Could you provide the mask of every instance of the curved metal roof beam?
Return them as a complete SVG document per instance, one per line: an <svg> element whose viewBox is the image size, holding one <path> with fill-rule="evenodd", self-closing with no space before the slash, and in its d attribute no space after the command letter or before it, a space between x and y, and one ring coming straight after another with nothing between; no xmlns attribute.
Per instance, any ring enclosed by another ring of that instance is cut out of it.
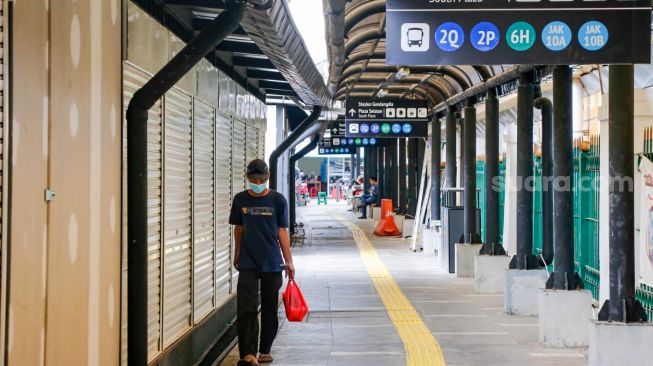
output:
<svg viewBox="0 0 653 366"><path fill-rule="evenodd" d="M368 60L385 60L385 55L386 55L385 51L376 50L372 53L363 51L354 53L348 57L343 65L343 70L356 63L361 61Z"/></svg>
<svg viewBox="0 0 653 366"><path fill-rule="evenodd" d="M437 66L433 67L408 67L412 73L419 74L439 73L451 77L458 85L458 87L453 94L470 87L470 84L456 72L451 70L449 66ZM365 67L358 65L354 65L348 68L343 68L341 75L341 80L348 78L351 76L367 72L392 73L398 71L397 67L390 66L368 65Z"/></svg>
<svg viewBox="0 0 653 366"><path fill-rule="evenodd" d="M359 23L363 20L370 16L386 12L386 0L374 0L366 3L357 7L348 13L345 14L345 18L344 33L346 35Z"/></svg>
<svg viewBox="0 0 653 366"><path fill-rule="evenodd" d="M378 29L370 29L357 34L345 43L345 58L353 52L357 48L366 42L373 40L380 39L385 37L385 31L382 32Z"/></svg>
<svg viewBox="0 0 653 366"><path fill-rule="evenodd" d="M447 85L450 87L444 87L437 80L444 80L442 79L434 79L435 75L424 80L397 80L392 83L399 84L408 84L415 85L411 88L415 89L423 86L428 91L432 90L436 94L435 96L441 100L445 100L450 96L455 94L456 92L450 84ZM360 91L361 87L356 85L346 85L341 87L335 94L335 100L346 96L350 92ZM361 80L356 84L371 85L377 85L374 91L379 89L377 84L385 81L384 77L379 79L367 80ZM395 87L391 85L388 89L395 89ZM370 92L372 87L369 87Z"/></svg>

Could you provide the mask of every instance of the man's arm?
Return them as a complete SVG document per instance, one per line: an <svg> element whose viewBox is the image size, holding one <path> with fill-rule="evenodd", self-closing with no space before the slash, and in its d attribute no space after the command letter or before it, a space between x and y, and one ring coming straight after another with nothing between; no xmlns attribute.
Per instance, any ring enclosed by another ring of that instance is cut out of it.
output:
<svg viewBox="0 0 653 366"><path fill-rule="evenodd" d="M234 255L233 264L236 270L238 270L239 258L240 246L242 237L243 229L242 225L235 225L234 228L234 244L235 242L234 251Z"/></svg>
<svg viewBox="0 0 653 366"><path fill-rule="evenodd" d="M287 228L279 228L279 241L282 252L284 258L286 269L286 273L289 278L292 279L294 278L295 270L293 262L292 255L290 247L290 240Z"/></svg>

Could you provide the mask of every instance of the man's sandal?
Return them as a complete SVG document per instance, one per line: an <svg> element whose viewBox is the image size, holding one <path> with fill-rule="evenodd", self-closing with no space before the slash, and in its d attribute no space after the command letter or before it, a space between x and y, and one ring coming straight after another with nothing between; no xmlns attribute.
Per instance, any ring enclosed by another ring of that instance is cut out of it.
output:
<svg viewBox="0 0 653 366"><path fill-rule="evenodd" d="M258 362L261 364L266 364L271 363L274 361L273 357L269 354L261 354L258 359Z"/></svg>
<svg viewBox="0 0 653 366"><path fill-rule="evenodd" d="M259 364L255 356L251 355L247 355L242 359L238 361L237 366L258 366Z"/></svg>

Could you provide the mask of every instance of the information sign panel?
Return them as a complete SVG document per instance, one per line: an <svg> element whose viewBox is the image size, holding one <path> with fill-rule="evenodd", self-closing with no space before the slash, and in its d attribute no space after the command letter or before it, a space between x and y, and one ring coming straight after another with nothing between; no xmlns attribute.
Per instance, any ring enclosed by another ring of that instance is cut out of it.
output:
<svg viewBox="0 0 653 366"><path fill-rule="evenodd" d="M384 146L382 139L376 139L378 138L351 137L347 138L345 135L345 120L335 121L330 123L318 143L318 152L320 155L343 154L357 154L357 148Z"/></svg>
<svg viewBox="0 0 653 366"><path fill-rule="evenodd" d="M475 65L480 63L490 65L517 64L585 64L650 63L651 0L387 0L386 61L387 65Z"/></svg>
<svg viewBox="0 0 653 366"><path fill-rule="evenodd" d="M351 138L377 138L428 137L428 125L429 119L427 102L423 100L389 99L367 99L351 98L346 100L346 137Z"/></svg>

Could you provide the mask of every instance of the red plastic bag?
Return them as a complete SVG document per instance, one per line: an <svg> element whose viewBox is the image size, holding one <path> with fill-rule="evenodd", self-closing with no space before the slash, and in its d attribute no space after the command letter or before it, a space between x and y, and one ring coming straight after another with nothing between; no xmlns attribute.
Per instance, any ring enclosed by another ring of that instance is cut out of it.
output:
<svg viewBox="0 0 653 366"><path fill-rule="evenodd" d="M295 322L301 322L307 314L309 310L306 302L300 290L295 281L291 279L288 283L287 287L283 295L283 300L285 308L288 321Z"/></svg>

